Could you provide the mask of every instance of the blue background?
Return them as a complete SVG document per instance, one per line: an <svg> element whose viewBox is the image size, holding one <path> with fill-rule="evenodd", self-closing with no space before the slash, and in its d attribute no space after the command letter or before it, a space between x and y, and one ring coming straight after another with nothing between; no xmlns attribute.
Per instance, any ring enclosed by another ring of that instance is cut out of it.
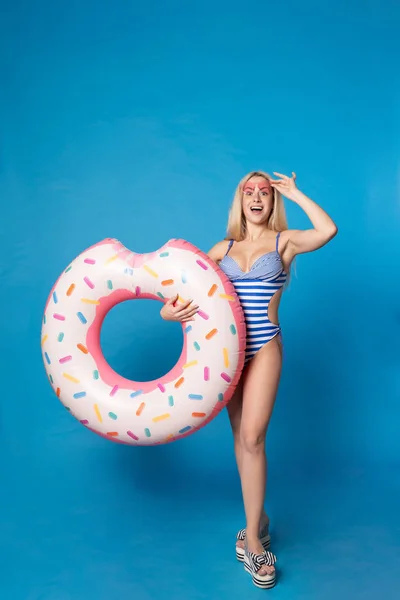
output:
<svg viewBox="0 0 400 600"><path fill-rule="evenodd" d="M235 599L257 591L234 558L234 537L244 518L226 410L200 432L176 444L154 448L119 447L87 431L62 408L46 380L40 349L40 327L45 300L55 280L76 254L105 237L116 237L135 252L153 251L173 236L187 239L205 252L225 235L228 209L238 180L251 169L297 173L299 187L327 210L339 227L339 235L321 251L298 257L296 272L280 306L286 355L279 394L268 436L269 476L267 507L272 521L273 550L279 558L280 581L270 597L308 599L397 597L395 584L399 561L399 320L399 75L398 8L391 0L363 2L253 2L246 8L243 2L87 2L4 2L0 21L1 109L1 355L1 598L8 600L71 600L121 598ZM106 359L123 375L140 379L158 377L175 363L183 343L180 326L160 320L158 302L127 302L110 311L101 336ZM295 204L285 201L290 228L307 228L310 221Z"/></svg>

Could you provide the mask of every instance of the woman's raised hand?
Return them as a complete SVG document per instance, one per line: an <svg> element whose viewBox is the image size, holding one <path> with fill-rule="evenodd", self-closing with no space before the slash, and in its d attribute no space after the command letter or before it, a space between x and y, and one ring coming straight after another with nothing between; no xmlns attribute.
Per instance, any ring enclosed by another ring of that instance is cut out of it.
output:
<svg viewBox="0 0 400 600"><path fill-rule="evenodd" d="M274 176L275 175L281 178L279 179L271 179L269 180L272 187L274 188L288 199L293 200L298 192L296 181L297 175L293 172L291 178L285 175L280 173L274 172Z"/></svg>

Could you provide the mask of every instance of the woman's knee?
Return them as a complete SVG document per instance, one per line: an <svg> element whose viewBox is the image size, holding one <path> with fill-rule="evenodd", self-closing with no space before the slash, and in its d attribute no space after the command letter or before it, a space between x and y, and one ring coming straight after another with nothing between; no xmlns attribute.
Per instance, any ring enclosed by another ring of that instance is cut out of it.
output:
<svg viewBox="0 0 400 600"><path fill-rule="evenodd" d="M242 426L240 433L240 440L241 448L245 451L251 453L257 453L265 451L265 440L266 432L262 431L249 429L244 429Z"/></svg>

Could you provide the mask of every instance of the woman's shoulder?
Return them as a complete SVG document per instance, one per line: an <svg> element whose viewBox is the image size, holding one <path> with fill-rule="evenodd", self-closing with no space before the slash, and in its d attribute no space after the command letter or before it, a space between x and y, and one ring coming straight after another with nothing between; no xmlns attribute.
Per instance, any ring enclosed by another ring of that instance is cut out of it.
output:
<svg viewBox="0 0 400 600"><path fill-rule="evenodd" d="M280 231L276 231L276 236L279 236L279 244L283 246L286 246L291 239L292 235L298 230L289 229L285 229Z"/></svg>
<svg viewBox="0 0 400 600"><path fill-rule="evenodd" d="M228 249L230 240L228 238L220 241L213 245L207 253L207 254L212 260L216 262L222 260L223 257Z"/></svg>

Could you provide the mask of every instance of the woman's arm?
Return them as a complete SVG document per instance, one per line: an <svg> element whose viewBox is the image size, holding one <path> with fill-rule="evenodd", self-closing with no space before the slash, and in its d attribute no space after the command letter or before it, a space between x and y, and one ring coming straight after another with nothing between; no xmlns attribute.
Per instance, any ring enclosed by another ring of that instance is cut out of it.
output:
<svg viewBox="0 0 400 600"><path fill-rule="evenodd" d="M308 216L314 228L305 230L289 230L289 244L292 248L292 255L309 252L319 249L334 237L337 233L338 229L336 225L329 215L316 203L308 197L297 188L295 182L296 176L293 172L292 179L275 172L278 176L284 178L283 181L271 181L271 185L286 197L300 206Z"/></svg>
<svg viewBox="0 0 400 600"><path fill-rule="evenodd" d="M309 218L314 228L305 230L290 230L289 239L289 244L292 246L294 255L313 251L319 249L331 240L337 234L338 228L326 212L317 204L297 189L295 196L292 199L302 208Z"/></svg>

